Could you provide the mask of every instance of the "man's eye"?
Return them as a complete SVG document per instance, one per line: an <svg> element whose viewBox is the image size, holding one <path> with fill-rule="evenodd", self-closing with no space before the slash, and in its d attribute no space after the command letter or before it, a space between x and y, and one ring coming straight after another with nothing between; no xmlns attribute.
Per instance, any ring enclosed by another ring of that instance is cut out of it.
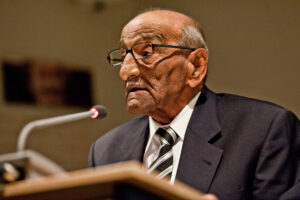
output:
<svg viewBox="0 0 300 200"><path fill-rule="evenodd" d="M143 57L146 57L152 55L153 51L152 53L152 48L148 46L145 48L144 48L142 53Z"/></svg>
<svg viewBox="0 0 300 200"><path fill-rule="evenodd" d="M143 53L143 57L146 57L151 55L152 53L153 52L144 50Z"/></svg>

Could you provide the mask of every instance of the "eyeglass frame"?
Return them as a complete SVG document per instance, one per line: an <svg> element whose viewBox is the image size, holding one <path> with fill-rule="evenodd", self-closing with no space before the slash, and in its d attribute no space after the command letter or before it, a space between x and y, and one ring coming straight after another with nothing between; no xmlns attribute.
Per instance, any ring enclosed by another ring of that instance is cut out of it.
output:
<svg viewBox="0 0 300 200"><path fill-rule="evenodd" d="M184 49L191 50L193 51L197 49L195 48L183 46L172 45L160 44L156 44L149 41L144 41L146 42L141 42L133 45L130 49L126 50L122 48L115 49L110 51L107 56L107 57L109 64L113 67L117 67L112 65L110 55L113 52L118 51L125 50L125 56L129 53L131 53L134 59L137 60L145 58L150 56L153 55L155 46L156 47L162 47L171 48ZM144 56L140 58L136 59L134 53L132 49L136 46L143 43L147 43L151 44L152 50L152 54L150 55ZM124 61L124 58L121 63L116 66L118 66L122 65Z"/></svg>

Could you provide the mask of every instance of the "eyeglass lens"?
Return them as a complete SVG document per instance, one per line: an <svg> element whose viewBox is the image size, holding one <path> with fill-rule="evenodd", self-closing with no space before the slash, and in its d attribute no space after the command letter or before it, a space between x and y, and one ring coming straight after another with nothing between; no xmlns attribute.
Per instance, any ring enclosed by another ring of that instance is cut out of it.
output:
<svg viewBox="0 0 300 200"><path fill-rule="evenodd" d="M136 60L143 58L144 58L153 54L153 48L151 43L149 42L142 42L144 43L139 43L135 45L130 49L128 50L120 49L110 52L109 56L110 64L113 66L120 66L123 62L124 59L129 52L132 52L133 55Z"/></svg>

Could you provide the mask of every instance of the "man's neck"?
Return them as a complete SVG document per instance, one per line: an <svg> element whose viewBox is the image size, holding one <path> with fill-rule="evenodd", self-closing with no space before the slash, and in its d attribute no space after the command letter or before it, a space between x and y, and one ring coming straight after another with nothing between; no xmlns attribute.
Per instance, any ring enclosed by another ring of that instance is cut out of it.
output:
<svg viewBox="0 0 300 200"><path fill-rule="evenodd" d="M185 106L189 104L195 96L200 93L203 87L198 86L200 87L196 89L197 88L191 89L193 88L187 88L183 91L181 97L176 101L172 100L168 101L173 103L168 103L168 105L165 105L159 109L159 108L145 115L151 116L152 119L161 124L167 124L171 123L176 116L183 110Z"/></svg>
<svg viewBox="0 0 300 200"><path fill-rule="evenodd" d="M198 92L186 103L182 105L178 105L177 108L181 108L174 114L174 112L172 115L168 115L164 112L161 112L163 113L157 115L158 112L156 112L156 115L149 115L153 120L161 125L166 125L171 123L182 111L185 107L190 105L192 101L193 108L192 109L194 108L196 100L198 99L199 95L202 92Z"/></svg>

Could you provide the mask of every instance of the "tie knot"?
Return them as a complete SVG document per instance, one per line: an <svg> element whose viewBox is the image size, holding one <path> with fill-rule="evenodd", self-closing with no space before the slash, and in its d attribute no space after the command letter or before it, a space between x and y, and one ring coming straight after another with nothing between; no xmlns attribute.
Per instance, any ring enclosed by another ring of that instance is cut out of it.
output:
<svg viewBox="0 0 300 200"><path fill-rule="evenodd" d="M162 141L167 144L172 146L176 141L178 137L175 131L170 127L166 127L162 128L159 128L156 133L157 134L160 136Z"/></svg>

